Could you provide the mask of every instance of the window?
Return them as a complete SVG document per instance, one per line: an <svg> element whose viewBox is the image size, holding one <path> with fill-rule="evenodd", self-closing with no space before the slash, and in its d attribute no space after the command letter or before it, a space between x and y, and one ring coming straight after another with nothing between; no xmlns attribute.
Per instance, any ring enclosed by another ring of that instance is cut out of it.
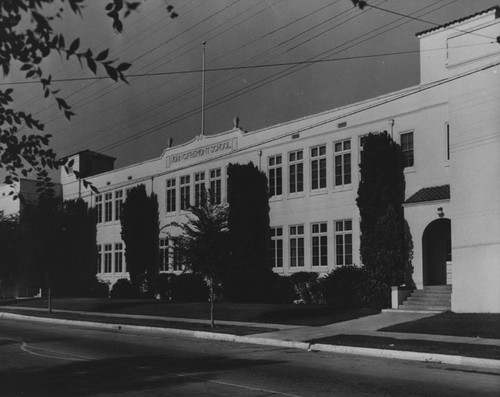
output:
<svg viewBox="0 0 500 397"><path fill-rule="evenodd" d="M352 184L351 183L351 140L347 140L343 141L334 143L334 169L335 187L340 187Z"/></svg>
<svg viewBox="0 0 500 397"><path fill-rule="evenodd" d="M121 213L123 201L123 191L121 190L115 192L115 220L118 221L119 221L121 217Z"/></svg>
<svg viewBox="0 0 500 397"><path fill-rule="evenodd" d="M103 221L103 214L102 199L102 195L97 195L95 199L95 205L97 217L97 223L102 223Z"/></svg>
<svg viewBox="0 0 500 397"><path fill-rule="evenodd" d="M168 179L166 182L166 212L168 213L177 211L176 210L176 182L175 178L171 178L173 179Z"/></svg>
<svg viewBox="0 0 500 397"><path fill-rule="evenodd" d="M112 193L106 193L105 196L105 201L104 206L105 210L104 213L105 217L104 222L109 222L113 220L112 216L113 214L113 197Z"/></svg>
<svg viewBox="0 0 500 397"><path fill-rule="evenodd" d="M446 161L449 161L450 159L450 127L449 123L446 123L445 128L445 135L446 153Z"/></svg>
<svg viewBox="0 0 500 397"><path fill-rule="evenodd" d="M294 193L303 192L303 152L304 151L300 150L289 153L289 192Z"/></svg>
<svg viewBox="0 0 500 397"><path fill-rule="evenodd" d="M123 244L121 243L115 243L115 252L114 256L115 262L115 266L114 271L117 273L121 273L124 271L123 266Z"/></svg>
<svg viewBox="0 0 500 397"><path fill-rule="evenodd" d="M104 247L104 273L111 273L112 271L112 244L105 244Z"/></svg>
<svg viewBox="0 0 500 397"><path fill-rule="evenodd" d="M413 132L406 133L402 133L400 136L400 142L402 151L403 159L403 165L405 168L414 166L414 151L413 136Z"/></svg>
<svg viewBox="0 0 500 397"><path fill-rule="evenodd" d="M210 193L211 203L214 204L219 204L222 202L221 195L221 168L217 169L210 170Z"/></svg>
<svg viewBox="0 0 500 397"><path fill-rule="evenodd" d="M304 267L304 228L303 224L298 226L290 226L290 267Z"/></svg>
<svg viewBox="0 0 500 397"><path fill-rule="evenodd" d="M348 265L352 264L352 220L342 220L340 221L335 221L335 237L336 259L336 265L339 266L344 265Z"/></svg>
<svg viewBox="0 0 500 397"><path fill-rule="evenodd" d="M160 261L160 271L164 271L164 272L169 270L168 255L168 239L164 238L160 238L159 241Z"/></svg>
<svg viewBox="0 0 500 397"><path fill-rule="evenodd" d="M283 231L282 227L272 227L271 230L271 237L270 258L270 262L272 267L279 268L283 268Z"/></svg>
<svg viewBox="0 0 500 397"><path fill-rule="evenodd" d="M277 155L275 156L269 157L268 161L269 171L269 189L270 189L269 193L270 197L282 195L282 155Z"/></svg>
<svg viewBox="0 0 500 397"><path fill-rule="evenodd" d="M311 148L311 189L314 190L324 188L326 187L326 145Z"/></svg>
<svg viewBox="0 0 500 397"><path fill-rule="evenodd" d="M195 202L195 207L199 207L202 203L203 198L205 193L205 172L199 172L201 173L196 173L194 176Z"/></svg>
<svg viewBox="0 0 500 397"><path fill-rule="evenodd" d="M191 176L187 175L185 176L181 176L180 179L180 208L181 210L185 210L189 208L190 204L190 177Z"/></svg>
<svg viewBox="0 0 500 397"><path fill-rule="evenodd" d="M316 223L312 224L312 266L327 266L328 262L328 253L327 222L323 223Z"/></svg>
<svg viewBox="0 0 500 397"><path fill-rule="evenodd" d="M97 245L96 260L96 271L97 273L101 273L102 271L102 245Z"/></svg>

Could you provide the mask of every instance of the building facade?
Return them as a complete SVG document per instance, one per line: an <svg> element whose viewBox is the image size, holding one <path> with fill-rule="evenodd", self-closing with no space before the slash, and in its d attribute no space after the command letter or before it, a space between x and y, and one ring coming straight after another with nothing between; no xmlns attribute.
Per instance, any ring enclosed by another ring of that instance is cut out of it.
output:
<svg viewBox="0 0 500 397"><path fill-rule="evenodd" d="M99 195L82 187L73 176L61 173L64 199L73 199L79 196L98 209L98 278L112 282L127 276L123 242L120 237L120 210L129 189L142 183L158 196L161 227L184 219L188 204L195 204L201 189L210 188L217 202L225 202L227 189L227 166L231 163L254 163L268 175L271 230L271 261L274 271L285 275L300 271L311 271L325 274L338 266L349 264L361 265L359 219L356 198L360 175L358 166L363 148L363 137L371 132L387 131L403 149L406 185L404 210L414 245L413 278L418 289L428 285L452 284L452 310L458 312L500 312L500 146L500 45L497 39L500 35L500 8L496 7L418 34L420 41L421 81L419 85L351 105L255 131L245 132L236 119L232 130L215 135L197 137L191 141L177 146L168 145L159 158L112 171L112 160L105 165L109 170L87 178L99 191ZM161 271L181 271L169 253L169 242L160 235L160 248L163 260ZM72 156L74 170L80 170L81 153Z"/></svg>

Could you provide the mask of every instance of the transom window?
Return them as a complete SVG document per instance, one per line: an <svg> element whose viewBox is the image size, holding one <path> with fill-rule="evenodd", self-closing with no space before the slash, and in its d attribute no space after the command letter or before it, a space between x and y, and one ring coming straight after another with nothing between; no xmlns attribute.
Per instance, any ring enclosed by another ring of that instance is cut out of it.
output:
<svg viewBox="0 0 500 397"><path fill-rule="evenodd" d="M346 186L351 184L351 140L347 140L343 141L334 143L334 172L335 186L338 187Z"/></svg>
<svg viewBox="0 0 500 397"><path fill-rule="evenodd" d="M304 225L299 225L297 226L290 226L289 240L290 244L290 267L304 267Z"/></svg>
<svg viewBox="0 0 500 397"><path fill-rule="evenodd" d="M316 223L312 224L312 266L328 266L328 248L327 227L327 223L325 222L323 223Z"/></svg>
<svg viewBox="0 0 500 397"><path fill-rule="evenodd" d="M282 155L277 155L275 156L269 157L268 161L269 171L269 193L270 197L282 195Z"/></svg>
<svg viewBox="0 0 500 397"><path fill-rule="evenodd" d="M322 145L315 147L311 148L311 189L314 190L319 189L326 188L326 145Z"/></svg>
<svg viewBox="0 0 500 397"><path fill-rule="evenodd" d="M300 150L289 153L289 192L294 193L303 192L303 152L304 151Z"/></svg>

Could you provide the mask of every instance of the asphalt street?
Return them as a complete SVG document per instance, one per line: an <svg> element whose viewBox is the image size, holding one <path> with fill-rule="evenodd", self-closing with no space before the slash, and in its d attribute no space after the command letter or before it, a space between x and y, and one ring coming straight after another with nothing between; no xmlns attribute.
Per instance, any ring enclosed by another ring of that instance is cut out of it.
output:
<svg viewBox="0 0 500 397"><path fill-rule="evenodd" d="M419 396L500 395L500 371L437 364L373 358L224 342L159 335L109 331L2 319L0 323L0 396L271 396L356 396L371 395L394 396Z"/></svg>

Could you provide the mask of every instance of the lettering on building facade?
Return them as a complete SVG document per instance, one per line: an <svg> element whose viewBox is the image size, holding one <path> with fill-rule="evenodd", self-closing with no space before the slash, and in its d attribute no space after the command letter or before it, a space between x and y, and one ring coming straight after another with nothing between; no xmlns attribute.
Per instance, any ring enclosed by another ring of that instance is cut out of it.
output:
<svg viewBox="0 0 500 397"><path fill-rule="evenodd" d="M189 160L196 159L215 154L231 151L237 149L237 143L236 139L229 139L222 142L215 143L201 148L191 150L181 153L172 155L167 157L166 165L169 169L169 167Z"/></svg>

